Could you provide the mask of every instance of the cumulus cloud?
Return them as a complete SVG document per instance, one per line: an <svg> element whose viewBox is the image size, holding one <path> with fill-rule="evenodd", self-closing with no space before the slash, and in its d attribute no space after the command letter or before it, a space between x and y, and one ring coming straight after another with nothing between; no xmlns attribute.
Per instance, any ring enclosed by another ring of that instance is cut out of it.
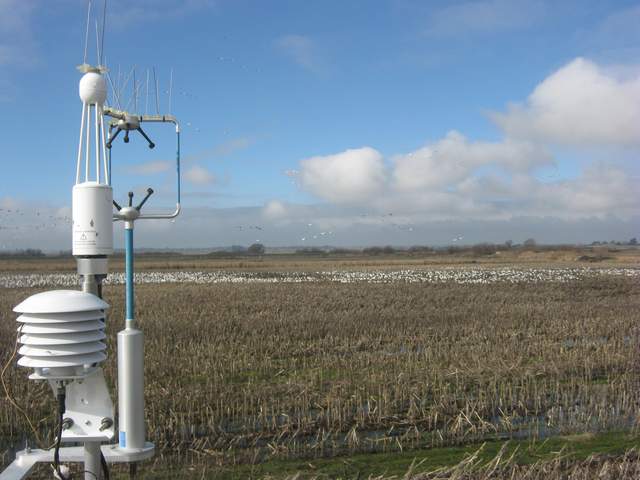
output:
<svg viewBox="0 0 640 480"><path fill-rule="evenodd" d="M529 142L507 139L500 142L471 142L457 131L451 131L441 140L432 145L426 146L414 152L396 157L393 174L394 186L401 191L447 187L462 181L478 168L489 165L500 167L512 172L527 171L534 167L552 164L553 160L550 154L543 148Z"/></svg>
<svg viewBox="0 0 640 480"><path fill-rule="evenodd" d="M351 204L369 200L373 196L381 193L387 180L387 174L382 155L374 149L369 147L350 149L337 154L324 156L317 156L305 159L300 162L299 183L302 188L323 199L337 203Z"/></svg>
<svg viewBox="0 0 640 480"><path fill-rule="evenodd" d="M193 184L198 185L207 185L211 184L215 182L215 176L205 168L201 166L195 165L184 173L184 178Z"/></svg>
<svg viewBox="0 0 640 480"><path fill-rule="evenodd" d="M605 69L580 57L553 73L534 90L525 105L513 105L506 114L493 114L493 119L504 129L505 137L497 141L473 141L454 130L440 139L414 151L392 157L386 161L375 149L368 147L302 160L296 178L300 188L336 206L355 206L372 208L379 213L390 212L405 214L422 221L465 219L501 220L522 216L550 216L566 219L617 215L627 219L635 214L640 197L623 162L579 162L580 173L574 178L555 177L555 181L544 181L539 178L540 169L559 166L550 150L554 145L577 146L582 152L593 146L636 146L640 141L640 77L636 70L628 68Z"/></svg>
<svg viewBox="0 0 640 480"><path fill-rule="evenodd" d="M506 113L495 113L489 114L495 123L510 137L549 142L556 144L577 146L600 145L640 145L640 68L630 75L627 68L624 75L620 74L621 70L605 69L586 59L578 58L551 75L538 85L524 104L510 104Z"/></svg>

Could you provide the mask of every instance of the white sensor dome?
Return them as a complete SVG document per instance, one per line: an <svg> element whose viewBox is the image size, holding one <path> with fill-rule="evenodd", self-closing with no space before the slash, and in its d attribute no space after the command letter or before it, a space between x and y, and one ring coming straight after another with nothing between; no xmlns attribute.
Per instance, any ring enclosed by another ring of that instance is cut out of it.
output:
<svg viewBox="0 0 640 480"><path fill-rule="evenodd" d="M84 74L79 83L79 95L84 104L99 104L101 105L105 103L107 92L107 86L104 78L100 73L92 72L88 72Z"/></svg>

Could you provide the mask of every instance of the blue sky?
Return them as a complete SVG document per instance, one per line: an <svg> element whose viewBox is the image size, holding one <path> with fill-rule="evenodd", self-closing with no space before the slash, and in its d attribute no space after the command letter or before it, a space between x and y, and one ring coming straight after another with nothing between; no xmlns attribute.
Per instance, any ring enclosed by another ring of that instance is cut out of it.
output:
<svg viewBox="0 0 640 480"><path fill-rule="evenodd" d="M261 241L270 245L335 245L447 243L462 236L467 242L521 240L536 234L541 241L589 241L606 237L623 240L638 235L637 185L640 138L640 2L487 0L455 2L397 0L304 2L300 1L109 0L104 51L113 83L122 83L135 64L138 81L154 66L161 85L160 108L167 112L169 72L173 69L172 111L183 123L184 216L174 223L158 224L139 229L143 246L210 246ZM0 0L0 95L3 168L0 191L0 248L68 248L70 229L65 223L74 176L81 104L77 94L77 64L82 64L86 1ZM155 188L149 209L171 206L173 138L169 128L149 130L159 147L150 152L137 136L126 146L119 140L113 149L115 198L124 198L128 189ZM139 111L147 104L144 82L138 100ZM95 61L94 35L89 44L89 61ZM98 14L103 2L95 0L93 9ZM152 90L149 111L155 110Z"/></svg>

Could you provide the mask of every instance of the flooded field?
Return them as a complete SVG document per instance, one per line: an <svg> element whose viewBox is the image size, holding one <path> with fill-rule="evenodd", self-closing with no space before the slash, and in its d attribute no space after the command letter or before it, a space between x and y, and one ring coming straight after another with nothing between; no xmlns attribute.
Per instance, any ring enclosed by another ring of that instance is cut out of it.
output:
<svg viewBox="0 0 640 480"><path fill-rule="evenodd" d="M638 366L637 362L640 297L640 270L634 266L572 267L464 266L430 268L294 271L145 271L138 274L137 305L140 323L146 335L146 399L149 436L166 459L170 455L182 464L205 468L240 468L298 459L305 462L365 453L391 454L468 445L489 440L544 440L569 435L632 432L637 425ZM0 363L9 362L16 336L13 306L31 294L51 288L76 288L77 278L73 273L0 273ZM27 381L27 371L14 365L8 366L5 377L10 392L37 427L44 445L53 439L55 402L47 385ZM104 368L109 382L115 387L115 335L123 326L124 296L121 273L109 275L104 291L106 300L112 305L107 322L109 356ZM26 420L3 396L0 400L0 446L5 463L11 450L36 440Z"/></svg>

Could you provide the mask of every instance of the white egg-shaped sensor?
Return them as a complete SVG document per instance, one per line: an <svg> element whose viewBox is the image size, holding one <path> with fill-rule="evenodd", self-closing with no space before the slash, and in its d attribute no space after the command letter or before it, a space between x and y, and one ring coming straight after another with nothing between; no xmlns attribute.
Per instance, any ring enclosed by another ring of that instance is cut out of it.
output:
<svg viewBox="0 0 640 480"><path fill-rule="evenodd" d="M105 102L107 94L107 87L105 79L100 73L94 72L88 72L84 74L79 83L79 95L83 103L90 104L97 104L101 105Z"/></svg>

